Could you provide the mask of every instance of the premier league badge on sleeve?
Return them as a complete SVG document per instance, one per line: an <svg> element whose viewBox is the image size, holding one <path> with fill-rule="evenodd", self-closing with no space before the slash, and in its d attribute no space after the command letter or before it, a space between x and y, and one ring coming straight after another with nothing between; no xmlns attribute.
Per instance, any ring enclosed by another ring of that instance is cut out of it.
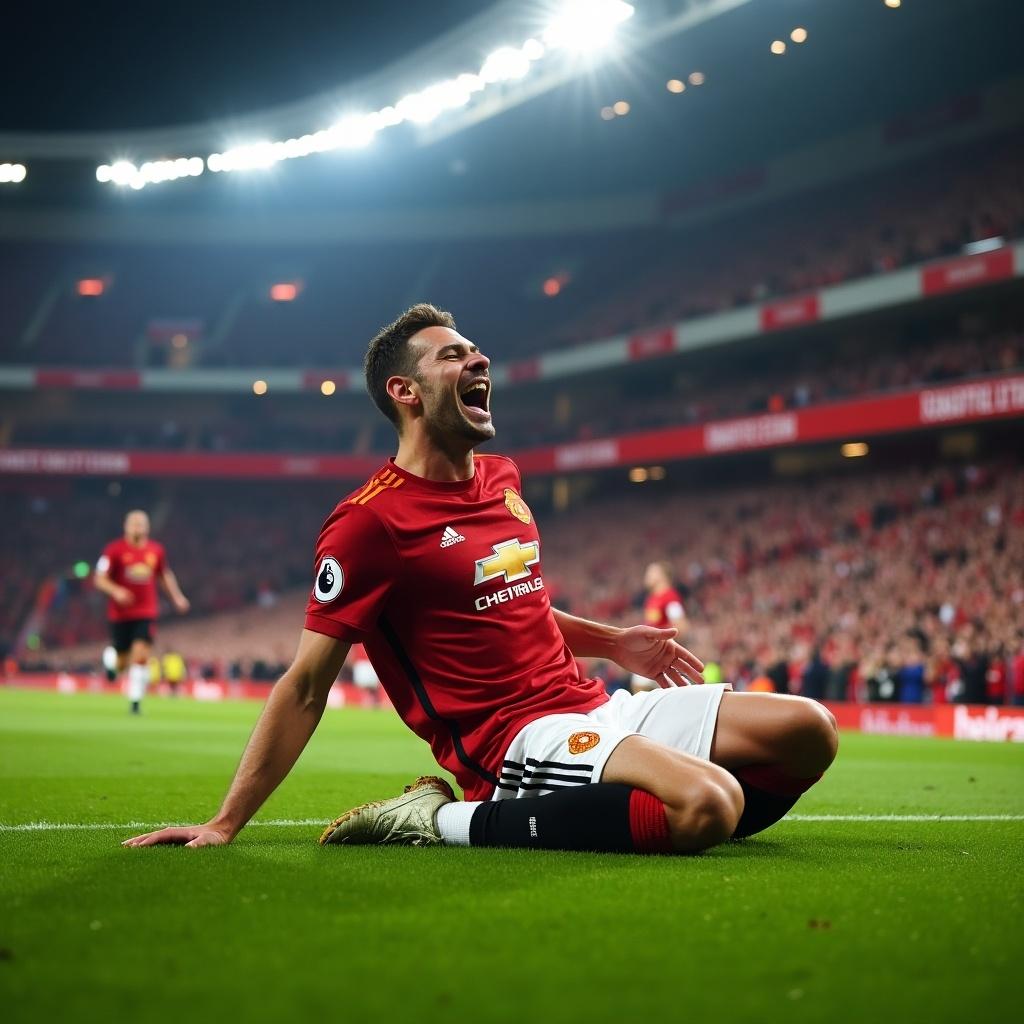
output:
<svg viewBox="0 0 1024 1024"><path fill-rule="evenodd" d="M332 557L327 556L322 559L317 571L313 594L314 598L321 603L328 603L334 600L341 593L344 583L344 573L338 561Z"/></svg>

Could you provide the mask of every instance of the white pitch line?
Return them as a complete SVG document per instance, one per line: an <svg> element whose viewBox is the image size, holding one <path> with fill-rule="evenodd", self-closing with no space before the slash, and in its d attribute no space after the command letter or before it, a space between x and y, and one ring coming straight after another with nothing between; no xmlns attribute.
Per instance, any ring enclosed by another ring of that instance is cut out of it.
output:
<svg viewBox="0 0 1024 1024"><path fill-rule="evenodd" d="M130 830L135 829L154 830L169 826L165 823L146 822L104 823L67 823L38 821L18 824L0 824L0 833L13 832L88 830ZM278 827L300 826L305 827L319 826L324 828L329 823L324 817L315 819L290 819L256 820L250 822L247 827L259 826Z"/></svg>
<svg viewBox="0 0 1024 1024"><path fill-rule="evenodd" d="M979 822L1024 821L1024 815L995 814L991 815L955 815L949 814L919 815L805 815L787 815L784 821L808 822Z"/></svg>
<svg viewBox="0 0 1024 1024"><path fill-rule="evenodd" d="M989 815L936 815L790 815L781 820L785 822L897 822L918 823L971 822L1011 822L1024 821L1024 815L993 814ZM154 830L165 827L165 823L143 822L108 823L67 823L38 821L18 824L0 824L0 833L8 832L118 830ZM272 819L251 821L247 827L326 827L326 819L312 819Z"/></svg>

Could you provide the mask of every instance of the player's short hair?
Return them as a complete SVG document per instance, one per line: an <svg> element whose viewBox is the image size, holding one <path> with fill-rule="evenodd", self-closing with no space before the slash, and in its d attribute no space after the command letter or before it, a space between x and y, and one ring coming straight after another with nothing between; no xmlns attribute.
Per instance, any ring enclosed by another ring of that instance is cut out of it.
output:
<svg viewBox="0 0 1024 1024"><path fill-rule="evenodd" d="M364 371L367 390L376 405L393 424L399 425L398 412L386 389L387 380L393 376L413 376L418 358L408 342L418 332L429 327L443 327L455 330L456 326L454 318L451 313L439 309L428 303L418 303L405 311L393 322L380 330L370 343L364 360Z"/></svg>

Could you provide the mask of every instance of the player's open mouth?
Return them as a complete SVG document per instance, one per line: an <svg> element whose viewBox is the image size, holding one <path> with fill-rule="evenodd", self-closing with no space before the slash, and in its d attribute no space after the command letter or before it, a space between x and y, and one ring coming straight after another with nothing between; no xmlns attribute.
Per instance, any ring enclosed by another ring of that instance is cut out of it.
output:
<svg viewBox="0 0 1024 1024"><path fill-rule="evenodd" d="M490 383L485 379L478 379L469 385L460 392L460 400L465 410L475 418L490 418L489 407Z"/></svg>

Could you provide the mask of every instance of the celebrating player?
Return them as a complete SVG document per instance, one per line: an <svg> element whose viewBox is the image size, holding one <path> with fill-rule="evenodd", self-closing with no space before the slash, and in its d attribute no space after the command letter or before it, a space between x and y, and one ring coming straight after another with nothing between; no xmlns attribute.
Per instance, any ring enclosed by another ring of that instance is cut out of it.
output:
<svg viewBox="0 0 1024 1024"><path fill-rule="evenodd" d="M681 597L673 585L671 568L666 562L652 562L646 567L644 575L644 584L647 594L643 608L645 622L650 625L663 628L670 627L676 629L676 640L684 639L687 624L685 612ZM657 688L659 682L634 674L630 681L631 689L634 693Z"/></svg>
<svg viewBox="0 0 1024 1024"><path fill-rule="evenodd" d="M286 776L316 728L350 645L362 642L397 712L465 789L461 802L441 778L420 778L396 798L362 805L340 816L321 837L321 843L449 844L646 852L696 851L758 831L781 818L832 762L838 745L834 719L821 705L802 698L725 692L722 687L699 686L702 663L675 641L676 628L605 626L551 608L542 572L540 537L515 465L504 457L474 455L474 448L493 437L489 360L459 333L451 316L424 303L409 310L372 340L365 360L367 390L398 431L398 454L337 506L325 523L317 545L313 586L297 654L268 699L220 811L203 825L168 828L124 841L130 847L179 842L195 847L229 843ZM601 657L663 685L658 690L609 697L599 681L580 677L575 658Z"/></svg>
<svg viewBox="0 0 1024 1024"><path fill-rule="evenodd" d="M116 654L116 672L121 673L128 667L128 689L131 712L138 715L149 680L153 637L153 625L158 613L157 580L162 584L176 610L183 615L191 607L167 562L163 546L149 538L150 526L148 514L141 510L127 512L124 522L124 536L106 546L97 564L93 578L96 589L108 596L108 617L111 633L111 644Z"/></svg>

